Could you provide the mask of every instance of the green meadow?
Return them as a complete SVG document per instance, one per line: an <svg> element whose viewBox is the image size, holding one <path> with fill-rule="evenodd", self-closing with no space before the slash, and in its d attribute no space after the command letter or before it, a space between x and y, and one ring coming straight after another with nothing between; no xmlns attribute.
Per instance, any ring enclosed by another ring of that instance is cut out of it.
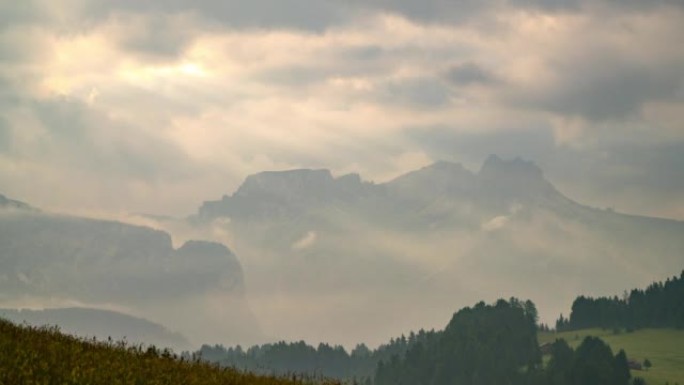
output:
<svg viewBox="0 0 684 385"><path fill-rule="evenodd" d="M542 332L538 334L539 343L553 342L556 338L563 338L574 348L580 344L585 336L598 336L611 346L613 352L617 353L620 349L624 349L629 359L642 362L646 359L650 360L652 364L651 369L632 370L632 377L643 377L649 385L679 384L684 385L684 330L664 329L645 329L632 332L625 332L615 333L611 330L593 329L586 329L559 333L551 332Z"/></svg>

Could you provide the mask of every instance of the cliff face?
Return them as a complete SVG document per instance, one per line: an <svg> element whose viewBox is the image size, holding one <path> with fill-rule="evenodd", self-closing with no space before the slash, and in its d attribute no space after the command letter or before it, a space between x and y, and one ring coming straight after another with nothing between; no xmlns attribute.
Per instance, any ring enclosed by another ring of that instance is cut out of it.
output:
<svg viewBox="0 0 684 385"><path fill-rule="evenodd" d="M10 209L0 207L0 303L21 305L23 300L44 305L63 304L115 305L182 332L189 337L208 338L202 337L200 322L195 329L191 318L206 319L213 317L211 307L204 299L211 297L234 310L236 316L224 322L226 326L221 335L230 339L233 332L237 342L246 333L253 336L258 334L258 329L244 298L244 280L242 268L235 255L225 246L217 243L201 241L189 241L177 250L173 248L170 234L158 230L116 222L42 213L38 211L17 209L14 204Z"/></svg>

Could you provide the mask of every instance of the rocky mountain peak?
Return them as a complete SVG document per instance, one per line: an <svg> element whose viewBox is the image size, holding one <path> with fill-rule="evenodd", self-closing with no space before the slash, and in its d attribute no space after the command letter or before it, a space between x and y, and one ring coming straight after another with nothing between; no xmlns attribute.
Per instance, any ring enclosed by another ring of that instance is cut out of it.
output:
<svg viewBox="0 0 684 385"><path fill-rule="evenodd" d="M511 160L504 160L496 155L490 155L484 163L477 176L484 178L515 177L517 178L534 179L544 180L544 179L542 170L533 162L524 160L518 157Z"/></svg>
<svg viewBox="0 0 684 385"><path fill-rule="evenodd" d="M427 207L434 211L438 207L465 207L472 212L475 207L496 211L513 203L526 202L533 204L558 202L562 195L545 179L541 170L535 163L518 158L506 160L492 154L476 174L459 163L440 161L400 176L388 182L377 185L363 181L359 174L349 174L334 178L329 170L300 169L296 170L263 172L249 176L235 193L220 200L204 202L198 215L203 218L231 217L252 218L270 218L300 216L310 210L322 207L358 207L371 201L381 202L386 211L406 210L408 206Z"/></svg>
<svg viewBox="0 0 684 385"><path fill-rule="evenodd" d="M480 194L491 202L497 202L504 205L507 201L528 202L536 204L558 202L565 199L544 176L542 170L533 162L517 158L510 160L505 160L495 155L490 155L477 175L479 184Z"/></svg>
<svg viewBox="0 0 684 385"><path fill-rule="evenodd" d="M334 180L329 170L325 169L311 170L313 169L296 169L298 170L278 171L270 171L262 172L248 176L242 185L236 191L235 196L250 196L266 194L267 195L286 195L308 193L327 188Z"/></svg>

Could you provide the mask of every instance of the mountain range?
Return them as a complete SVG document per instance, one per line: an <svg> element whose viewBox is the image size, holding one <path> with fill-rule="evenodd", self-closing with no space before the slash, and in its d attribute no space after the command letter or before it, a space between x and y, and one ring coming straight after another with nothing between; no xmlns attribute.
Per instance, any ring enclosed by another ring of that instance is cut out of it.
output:
<svg viewBox="0 0 684 385"><path fill-rule="evenodd" d="M540 305L542 321L552 323L561 312L567 312L576 293L591 295L619 295L623 287L642 285L681 270L684 264L684 222L630 215L579 204L556 189L535 163L518 158L507 161L492 154L475 173L456 163L438 162L381 184L365 181L356 173L336 177L328 170L301 169L253 174L233 193L218 200L204 202L190 221L198 227L228 232L249 276L248 292L254 297L251 301L266 330L294 339L301 337L351 343L348 335L367 342L379 341L376 331L390 329L396 334L427 325L439 326L458 308L482 299L489 300L508 295L530 298ZM308 319L332 327L311 328ZM306 316L284 310L289 306Z"/></svg>
<svg viewBox="0 0 684 385"><path fill-rule="evenodd" d="M449 320L454 310L481 300L492 301L505 295L531 299L538 305L542 322L552 323L561 312L567 313L576 295L619 295L623 287L640 287L684 268L684 222L625 214L583 205L560 193L535 164L519 158L507 160L491 155L476 172L455 163L441 161L383 183L368 182L357 174L334 176L331 171L305 169L263 172L248 176L235 192L201 204L197 213L183 219L146 217L155 228L43 212L18 201L0 197L0 307L25 303L115 305L186 335L192 343L253 343L275 339L321 341L350 345L362 341L372 345L421 327L439 327ZM171 234L176 239L206 239L189 241L174 249Z"/></svg>

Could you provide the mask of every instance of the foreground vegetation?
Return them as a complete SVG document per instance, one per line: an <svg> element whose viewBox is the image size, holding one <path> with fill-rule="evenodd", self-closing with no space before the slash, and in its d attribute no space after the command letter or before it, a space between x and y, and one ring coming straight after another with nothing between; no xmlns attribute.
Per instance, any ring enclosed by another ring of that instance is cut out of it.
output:
<svg viewBox="0 0 684 385"><path fill-rule="evenodd" d="M651 368L640 370L632 370L632 375L644 378L649 385L684 385L684 330L666 329L646 329L630 332L596 328L554 333L556 332L539 332L538 337L540 344L552 342L556 339L562 338L568 342L570 346L576 347L588 336L598 337L610 345L614 352L624 348L631 360L641 363L648 359L652 364Z"/></svg>
<svg viewBox="0 0 684 385"><path fill-rule="evenodd" d="M87 384L91 385L142 384L225 385L291 385L312 383L313 381L270 376L260 376L243 372L228 368L220 368L212 364L193 359L184 359L177 357L167 350L159 350L153 347L128 346L124 343L88 341L62 334L55 328L37 328L16 325L4 320L0 319L0 385L47 384L72 385Z"/></svg>

